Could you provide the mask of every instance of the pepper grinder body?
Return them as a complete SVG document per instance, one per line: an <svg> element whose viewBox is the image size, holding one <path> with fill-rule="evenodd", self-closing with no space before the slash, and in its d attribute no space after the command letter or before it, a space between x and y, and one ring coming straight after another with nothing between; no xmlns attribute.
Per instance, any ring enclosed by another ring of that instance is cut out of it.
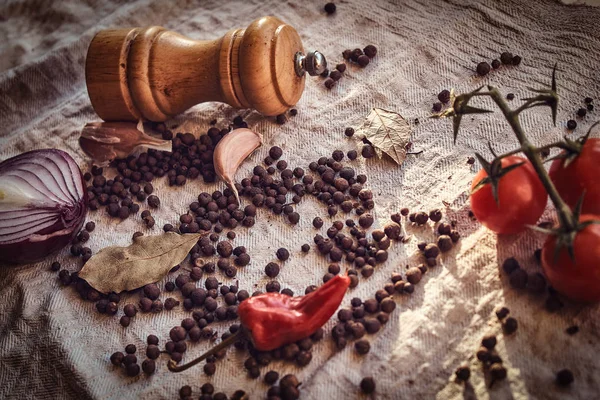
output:
<svg viewBox="0 0 600 400"><path fill-rule="evenodd" d="M210 101L224 102L236 108L253 108L267 116L274 116L282 113L297 103L305 87L305 74L298 72L297 55L305 53L301 40L295 29L274 17L263 17L254 21L245 29L233 29L217 40L209 41L193 40L158 26L100 31L93 39L89 47L86 60L86 83L92 105L99 116L105 121L126 120L135 121L142 119L153 121L164 121L199 103Z"/></svg>

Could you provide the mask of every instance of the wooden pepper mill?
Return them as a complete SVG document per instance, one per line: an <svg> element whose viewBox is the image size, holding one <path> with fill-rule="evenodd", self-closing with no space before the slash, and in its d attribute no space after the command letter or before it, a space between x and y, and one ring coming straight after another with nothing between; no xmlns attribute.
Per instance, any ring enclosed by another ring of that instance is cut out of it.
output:
<svg viewBox="0 0 600 400"><path fill-rule="evenodd" d="M326 60L321 53L314 51L305 55L300 37L294 28L274 17L267 16L254 21L245 29L232 29L219 39L211 41L196 41L158 26L100 31L93 39L88 50L86 62L86 83L91 102L96 112L103 120L110 121L125 120L136 121L141 118L152 121L164 121L201 102L213 101L224 102L236 108L253 108L267 116L279 115L295 105L301 96L305 85L305 74L318 75L326 69Z"/></svg>

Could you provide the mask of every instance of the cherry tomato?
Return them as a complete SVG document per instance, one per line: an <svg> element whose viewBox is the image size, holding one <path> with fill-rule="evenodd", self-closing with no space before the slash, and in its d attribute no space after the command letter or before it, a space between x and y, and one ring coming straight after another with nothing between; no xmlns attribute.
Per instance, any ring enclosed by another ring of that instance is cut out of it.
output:
<svg viewBox="0 0 600 400"><path fill-rule="evenodd" d="M547 202L547 194L531 163L527 159L517 156L510 156L502 159L502 166L505 167L522 162L524 164L510 171L500 178L498 191L499 207L495 202L490 184L486 184L471 194L471 208L476 218L486 227L499 234L513 234L525 230L527 225L534 225L542 214ZM471 190L488 174L482 169L478 173L472 183Z"/></svg>
<svg viewBox="0 0 600 400"><path fill-rule="evenodd" d="M584 302L595 302L600 301L600 224L591 224L577 233L574 242L574 249L575 263L570 257L566 248L561 249L557 258L554 257L557 239L554 235L549 236L542 249L541 258L542 265L546 276L551 285L560 293L573 300ZM580 217L580 222L591 220L600 220L600 215L585 214Z"/></svg>
<svg viewBox="0 0 600 400"><path fill-rule="evenodd" d="M574 208L578 200L585 189L585 193L582 211L583 213L600 215L600 139L591 138L586 141L581 152L574 161L565 168L563 166L565 159L560 159L554 160L549 171L550 176L560 195L567 204Z"/></svg>

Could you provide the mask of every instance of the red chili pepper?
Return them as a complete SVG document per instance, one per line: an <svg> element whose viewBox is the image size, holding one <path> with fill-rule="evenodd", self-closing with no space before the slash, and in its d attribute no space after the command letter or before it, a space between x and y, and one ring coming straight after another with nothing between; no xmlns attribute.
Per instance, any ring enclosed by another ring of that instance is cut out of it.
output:
<svg viewBox="0 0 600 400"><path fill-rule="evenodd" d="M230 345L249 333L256 350L266 351L275 349L279 347L308 337L328 321L338 308L350 283L350 277L337 275L312 293L299 297L293 297L277 293L266 293L246 299L238 307L238 314L245 329L241 329L201 356L183 365L179 365L173 360L169 360L168 369L173 372L181 372L201 362L209 356Z"/></svg>
<svg viewBox="0 0 600 400"><path fill-rule="evenodd" d="M309 336L328 321L338 308L350 283L349 277L337 275L315 291L300 297L293 297L278 293L267 293L249 298L242 302L238 308L238 314L243 325L250 331L255 349L263 351L272 350L286 344L292 343Z"/></svg>

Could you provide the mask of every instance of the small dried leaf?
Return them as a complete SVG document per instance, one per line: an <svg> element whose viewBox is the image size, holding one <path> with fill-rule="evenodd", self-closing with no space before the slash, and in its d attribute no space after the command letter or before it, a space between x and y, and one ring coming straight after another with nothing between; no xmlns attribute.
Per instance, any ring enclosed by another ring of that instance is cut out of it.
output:
<svg viewBox="0 0 600 400"><path fill-rule="evenodd" d="M406 157L406 146L409 141L411 132L410 125L402 116L397 113L378 108L373 108L357 131L358 137L364 136L373 146L379 158L381 158L383 153L386 154L400 166Z"/></svg>
<svg viewBox="0 0 600 400"><path fill-rule="evenodd" d="M129 291L157 281L164 277L172 267L183 261L201 236L206 234L187 234L181 235L171 232L167 232L160 235L137 237L133 244L127 247L110 246L101 250L86 262L78 276L85 280L95 289L103 293Z"/></svg>

